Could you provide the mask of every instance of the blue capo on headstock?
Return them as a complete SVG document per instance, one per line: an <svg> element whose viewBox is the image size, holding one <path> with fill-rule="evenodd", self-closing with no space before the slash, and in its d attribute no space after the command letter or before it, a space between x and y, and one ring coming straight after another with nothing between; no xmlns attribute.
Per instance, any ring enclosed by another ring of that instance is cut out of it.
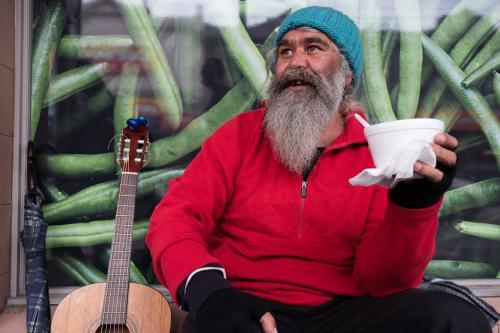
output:
<svg viewBox="0 0 500 333"><path fill-rule="evenodd" d="M136 131L142 126L146 126L147 122L147 119L143 116L142 115L137 118L129 118L127 121L128 128L134 131Z"/></svg>

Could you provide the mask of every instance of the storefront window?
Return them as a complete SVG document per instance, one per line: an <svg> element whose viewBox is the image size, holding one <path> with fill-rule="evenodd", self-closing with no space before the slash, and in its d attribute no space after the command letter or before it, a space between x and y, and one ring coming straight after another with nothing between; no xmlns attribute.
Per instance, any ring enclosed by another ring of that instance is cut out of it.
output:
<svg viewBox="0 0 500 333"><path fill-rule="evenodd" d="M265 99L265 86L269 74L264 62L271 48L274 30L288 13L307 1L249 0L245 1L151 0L118 1L104 0L49 0L33 2L33 19L31 136L39 152L40 188L44 198L44 215L50 226L47 236L50 286L81 285L105 280L118 193L119 167L116 161L119 135L128 118L142 115L147 117L150 142L148 164L140 170L137 189L131 281L157 285L144 239L151 211L166 192L168 180L180 175L206 138L229 118L257 106L259 100ZM427 273L446 278L500 278L500 184L499 75L489 72L465 88L456 79L473 72L499 52L500 34L497 29L500 7L496 1L401 1L397 7L393 1L325 1L307 3L331 6L347 13L362 27L366 61L362 81L353 95L372 123L404 118L431 117L443 120L448 131L460 140L458 173L441 209L436 253ZM422 45L419 31L432 39L429 47ZM441 49L447 57L436 57Z"/></svg>

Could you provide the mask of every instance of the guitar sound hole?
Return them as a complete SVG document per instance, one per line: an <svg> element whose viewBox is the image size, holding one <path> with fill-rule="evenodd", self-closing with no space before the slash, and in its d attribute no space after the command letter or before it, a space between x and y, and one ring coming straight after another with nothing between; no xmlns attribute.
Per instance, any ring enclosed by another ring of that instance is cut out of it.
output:
<svg viewBox="0 0 500 333"><path fill-rule="evenodd" d="M96 333L131 333L125 324L105 324L100 326L99 326L95 332Z"/></svg>

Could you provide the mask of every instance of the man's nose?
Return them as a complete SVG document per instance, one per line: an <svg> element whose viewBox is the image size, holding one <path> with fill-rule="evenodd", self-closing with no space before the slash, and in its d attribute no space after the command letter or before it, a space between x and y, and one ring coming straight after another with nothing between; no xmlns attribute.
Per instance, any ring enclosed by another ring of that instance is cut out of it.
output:
<svg viewBox="0 0 500 333"><path fill-rule="evenodd" d="M298 51L294 52L290 61L290 67L293 68L307 68L308 64L307 58L305 53L303 51L297 50Z"/></svg>

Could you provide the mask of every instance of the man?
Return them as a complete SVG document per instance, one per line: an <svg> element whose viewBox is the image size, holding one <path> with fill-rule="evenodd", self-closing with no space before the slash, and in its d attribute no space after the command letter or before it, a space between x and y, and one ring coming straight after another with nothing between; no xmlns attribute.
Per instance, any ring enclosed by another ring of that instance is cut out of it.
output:
<svg viewBox="0 0 500 333"><path fill-rule="evenodd" d="M362 52L358 29L347 16L331 8L309 7L296 11L283 22L276 36L274 58L271 66L274 76L270 86L267 106L240 115L226 123L208 139L181 178L171 182L168 193L153 213L146 241L151 251L157 276L169 289L174 299L188 311L197 333L208 332L491 332L487 322L472 306L458 298L442 293L414 289L421 281L424 270L433 254L438 212L443 194L450 184L455 170L457 140L446 133L438 134L433 148L440 166L436 168L417 162L414 169L425 179L401 184L390 190L376 186L352 187L347 180L373 164L362 129L351 115L362 112L350 103L348 95L360 78Z"/></svg>

